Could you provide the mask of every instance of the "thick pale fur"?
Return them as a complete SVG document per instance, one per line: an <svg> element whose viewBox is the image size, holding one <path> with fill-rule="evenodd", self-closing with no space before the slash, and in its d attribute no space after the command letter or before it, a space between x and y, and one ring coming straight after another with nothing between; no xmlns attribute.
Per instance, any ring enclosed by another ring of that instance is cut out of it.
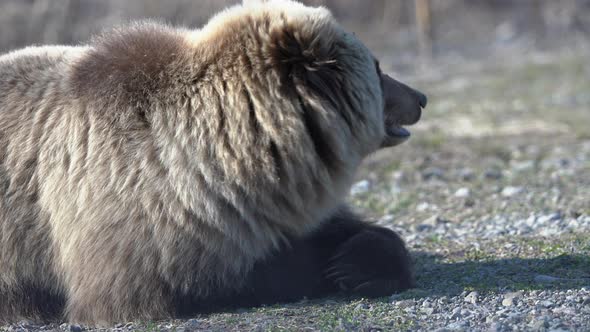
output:
<svg viewBox="0 0 590 332"><path fill-rule="evenodd" d="M335 209L347 191L360 160L378 147L384 134L382 93L371 53L351 35L343 31L325 8L310 8L291 1L240 4L217 15L201 30L177 29L155 23L141 23L107 32L85 46L31 48L0 56L0 322L40 316L33 308L48 298L65 300L65 317L71 321L98 323L173 316L174 296L182 293L204 298L212 289L237 289L245 273L289 236L304 235L316 229ZM23 299L27 291L39 291L38 299Z"/></svg>

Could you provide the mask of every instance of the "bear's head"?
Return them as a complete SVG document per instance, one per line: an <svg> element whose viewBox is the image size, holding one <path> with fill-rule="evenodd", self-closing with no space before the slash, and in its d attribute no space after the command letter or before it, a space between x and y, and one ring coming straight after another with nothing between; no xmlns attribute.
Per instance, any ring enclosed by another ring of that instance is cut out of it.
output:
<svg viewBox="0 0 590 332"><path fill-rule="evenodd" d="M344 30L335 20L329 11L322 7L309 7L292 0L244 0L242 5L234 7L214 17L204 29L199 32L200 45L206 39L227 41L222 45L211 48L228 49L228 43L239 49L232 54L247 53L238 60L260 77L266 75L267 82L255 82L266 86L273 96L266 96L269 101L278 96L295 103L298 115L302 115L316 150L321 158L330 159L336 164L343 160L359 160L379 148L394 146L406 141L410 134L402 125L412 125L419 120L422 108L426 106L426 96L382 72L378 61L355 35ZM277 103L286 119L288 111Z"/></svg>
<svg viewBox="0 0 590 332"><path fill-rule="evenodd" d="M415 123L427 101L424 95L382 73L375 57L356 36L341 27L325 7L309 7L291 0L252 0L230 8L214 17L202 29L192 32L187 39L195 51L196 84L194 90L202 100L215 101L206 111L220 107L223 120L197 113L204 117L204 132L213 127L217 128L216 144L202 147L197 151L208 151L207 156L215 156L226 178L248 189L248 196L256 200L257 213L281 211L280 216L269 219L282 221L290 226L315 225L341 203L348 191L360 162L369 154L382 147L394 146L406 140L410 133L401 126ZM293 211L293 218L285 217L285 211ZM267 209L262 207L265 200L269 201Z"/></svg>

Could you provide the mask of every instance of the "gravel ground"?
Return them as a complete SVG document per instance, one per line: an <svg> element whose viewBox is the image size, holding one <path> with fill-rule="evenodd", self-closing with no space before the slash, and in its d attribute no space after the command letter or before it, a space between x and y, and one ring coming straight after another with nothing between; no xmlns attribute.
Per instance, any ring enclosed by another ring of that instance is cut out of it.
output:
<svg viewBox="0 0 590 332"><path fill-rule="evenodd" d="M428 93L431 101L422 121L413 131L413 140L397 148L376 153L365 163L351 192L350 202L377 223L398 231L406 240L416 261L417 288L381 299L333 298L205 315L188 320L121 324L104 330L121 331L283 331L383 331L396 330L485 331L590 331L590 80L590 65L587 54L556 56L535 55L527 59L500 64L444 67L444 71L436 71L437 66L426 67L423 74L410 78L409 82ZM10 331L43 330L82 331L90 328L75 325L38 325L22 322L3 329Z"/></svg>

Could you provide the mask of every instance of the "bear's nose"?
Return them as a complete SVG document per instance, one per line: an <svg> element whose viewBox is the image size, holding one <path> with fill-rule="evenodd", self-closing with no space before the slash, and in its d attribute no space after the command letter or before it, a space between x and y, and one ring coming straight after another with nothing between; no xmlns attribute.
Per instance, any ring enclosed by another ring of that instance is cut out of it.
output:
<svg viewBox="0 0 590 332"><path fill-rule="evenodd" d="M424 94L418 91L416 91L416 92L418 99L419 105L423 108L425 108L427 104L428 100L427 96Z"/></svg>

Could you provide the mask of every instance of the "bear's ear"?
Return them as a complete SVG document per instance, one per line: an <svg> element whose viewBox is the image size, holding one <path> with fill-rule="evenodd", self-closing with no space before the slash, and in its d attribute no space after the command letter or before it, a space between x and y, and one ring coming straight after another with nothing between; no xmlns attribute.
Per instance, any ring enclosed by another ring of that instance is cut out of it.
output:
<svg viewBox="0 0 590 332"><path fill-rule="evenodd" d="M307 22L310 24L287 24L273 31L271 35L271 51L270 55L272 66L280 72L281 82L291 82L297 85L309 88L308 92L312 93L331 103L337 103L334 99L338 94L337 89L343 88L343 70L340 58L345 47L337 30L331 22Z"/></svg>

